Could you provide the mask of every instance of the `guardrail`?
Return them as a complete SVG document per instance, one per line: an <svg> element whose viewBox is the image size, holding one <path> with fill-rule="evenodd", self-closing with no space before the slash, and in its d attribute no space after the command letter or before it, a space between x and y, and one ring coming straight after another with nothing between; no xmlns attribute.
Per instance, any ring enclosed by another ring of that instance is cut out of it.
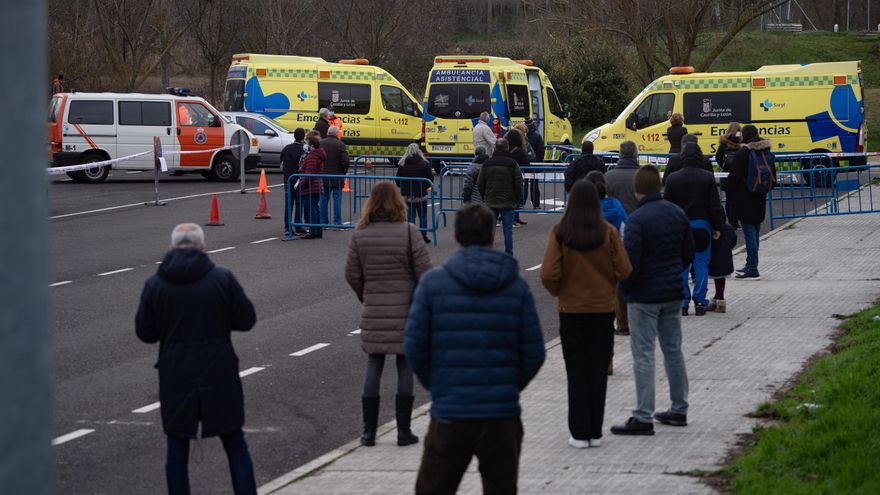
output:
<svg viewBox="0 0 880 495"><path fill-rule="evenodd" d="M425 217L420 216L419 229L423 234L432 234L433 244L437 245L438 213L437 205L439 205L432 181L424 178L400 178L392 176L369 175L291 174L285 190L285 206L290 212L296 201L296 210L291 215L287 227L289 234L284 240L297 240L294 231L307 229L311 227L346 230L355 228L360 218L359 212L363 212L363 205L376 182L387 181L395 182L399 188L403 185L415 186L419 183L428 193L425 202ZM313 210L310 202L312 194L304 194L304 190L311 180L335 180L341 182L348 181L349 191L342 190L342 208L340 212L341 224L330 223L334 216L333 203L332 198L328 203L327 222L320 222L320 207L317 212ZM311 218L310 211L319 216L317 223ZM411 203L407 203L408 208L419 207ZM358 194L354 191L365 191L365 194ZM408 218L412 219L411 211Z"/></svg>

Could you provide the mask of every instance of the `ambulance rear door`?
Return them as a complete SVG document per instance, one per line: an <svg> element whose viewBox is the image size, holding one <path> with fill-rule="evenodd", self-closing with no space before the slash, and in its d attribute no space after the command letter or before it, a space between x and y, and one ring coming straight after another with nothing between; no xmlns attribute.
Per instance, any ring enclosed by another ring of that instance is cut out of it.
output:
<svg viewBox="0 0 880 495"><path fill-rule="evenodd" d="M142 100L135 98L117 100L118 122L117 133L118 153L120 157L154 150L154 137L159 137L165 160L169 168L174 168L178 161L178 155L166 153L178 149L176 129L173 125L172 116L172 100ZM154 154L148 154L118 164L113 168L128 169L150 169L154 167Z"/></svg>
<svg viewBox="0 0 880 495"><path fill-rule="evenodd" d="M538 132L543 136L547 136L545 126L546 121L545 108L545 100L544 93L540 78L539 72L535 69L526 69L528 84L528 89L531 98L532 118L536 123Z"/></svg>
<svg viewBox="0 0 880 495"><path fill-rule="evenodd" d="M488 83L489 70L479 72L485 72L486 83L431 83L427 97L426 140L428 144L428 152L435 155L473 155L473 129L481 113L486 112L491 113L490 87Z"/></svg>

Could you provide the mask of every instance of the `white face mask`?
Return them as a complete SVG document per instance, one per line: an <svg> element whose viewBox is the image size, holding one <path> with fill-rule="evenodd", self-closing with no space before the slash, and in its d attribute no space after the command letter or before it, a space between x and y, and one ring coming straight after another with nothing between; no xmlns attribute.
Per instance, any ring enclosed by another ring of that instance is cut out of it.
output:
<svg viewBox="0 0 880 495"><path fill-rule="evenodd" d="M742 133L738 131L736 134L736 137L740 138L742 137Z"/></svg>

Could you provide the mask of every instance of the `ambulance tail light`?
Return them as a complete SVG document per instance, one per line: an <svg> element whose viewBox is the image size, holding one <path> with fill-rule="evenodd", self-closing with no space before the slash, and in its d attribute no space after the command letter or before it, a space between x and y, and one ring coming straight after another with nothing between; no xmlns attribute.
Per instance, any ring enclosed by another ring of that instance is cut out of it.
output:
<svg viewBox="0 0 880 495"><path fill-rule="evenodd" d="M339 60L340 65L341 64L356 65L369 65L369 63L368 59L362 58L358 58L356 59L343 59Z"/></svg>
<svg viewBox="0 0 880 495"><path fill-rule="evenodd" d="M865 151L866 133L866 128L864 122L859 125L858 137L855 150L857 153L861 153Z"/></svg>
<svg viewBox="0 0 880 495"><path fill-rule="evenodd" d="M530 66L534 66L534 64L532 60L526 59L524 60L515 60L516 63L522 65L532 67Z"/></svg>

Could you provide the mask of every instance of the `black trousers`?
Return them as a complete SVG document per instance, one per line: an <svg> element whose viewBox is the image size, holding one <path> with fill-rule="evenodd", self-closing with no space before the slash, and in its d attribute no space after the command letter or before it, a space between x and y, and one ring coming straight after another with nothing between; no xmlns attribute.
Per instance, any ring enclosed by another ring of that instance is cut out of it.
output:
<svg viewBox="0 0 880 495"><path fill-rule="evenodd" d="M508 495L517 493L518 466L523 432L521 420L516 418L474 420L456 420L450 421L431 418L415 490L417 495L438 495L455 494L472 457L476 455L482 480L484 495Z"/></svg>
<svg viewBox="0 0 880 495"><path fill-rule="evenodd" d="M613 347L613 332L614 312L610 313L588 313L578 314L560 313L560 334L568 384L568 402L569 406L568 421L571 436L578 440L601 439L607 387L607 370Z"/></svg>

